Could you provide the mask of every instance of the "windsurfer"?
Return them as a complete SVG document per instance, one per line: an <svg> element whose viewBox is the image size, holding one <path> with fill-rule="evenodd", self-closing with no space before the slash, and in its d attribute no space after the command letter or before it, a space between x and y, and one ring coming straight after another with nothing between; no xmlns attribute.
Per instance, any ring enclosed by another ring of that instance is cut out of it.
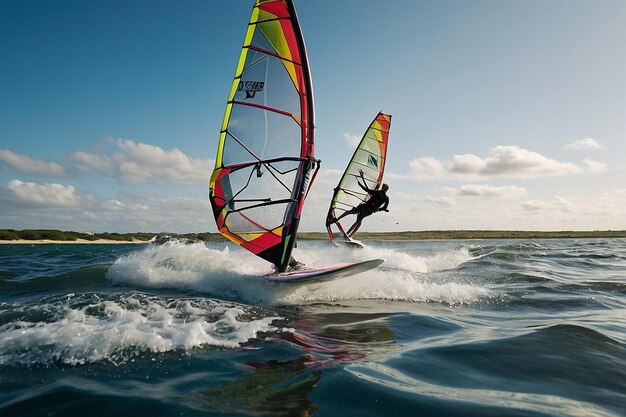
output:
<svg viewBox="0 0 626 417"><path fill-rule="evenodd" d="M347 215L356 214L358 218L345 234L349 237L351 237L357 232L361 225L363 218L367 217L376 212L381 211L388 212L389 199L386 193L389 188L388 184L383 183L381 189L368 189L364 176L363 170L359 169L360 178L363 180L363 184L357 179L357 183L364 191L368 193L368 197L366 201L351 209L345 212L336 219L332 219L329 223L332 224L337 222Z"/></svg>

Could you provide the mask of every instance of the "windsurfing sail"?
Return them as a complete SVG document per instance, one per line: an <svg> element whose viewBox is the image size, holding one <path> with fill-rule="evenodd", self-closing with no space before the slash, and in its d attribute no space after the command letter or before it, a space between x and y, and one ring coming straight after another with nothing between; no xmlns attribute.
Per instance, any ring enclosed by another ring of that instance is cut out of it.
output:
<svg viewBox="0 0 626 417"><path fill-rule="evenodd" d="M255 2L228 99L219 138L215 167L210 180L209 196L219 232L237 244L275 265L279 273L286 270L294 244L307 189L313 181L311 174L315 168L319 169L319 161L314 161L314 115L313 94L305 46L292 0L258 0Z"/></svg>
<svg viewBox="0 0 626 417"><path fill-rule="evenodd" d="M382 183L385 166L389 131L391 123L391 115L379 112L366 131L355 151L333 194L326 220L327 229L330 239L334 242L334 235L332 229L333 224L338 228L344 238L349 239L341 222L336 220L342 215L368 200L369 194L362 189L357 182L360 178L360 170L364 172L365 185L370 189L378 189Z"/></svg>

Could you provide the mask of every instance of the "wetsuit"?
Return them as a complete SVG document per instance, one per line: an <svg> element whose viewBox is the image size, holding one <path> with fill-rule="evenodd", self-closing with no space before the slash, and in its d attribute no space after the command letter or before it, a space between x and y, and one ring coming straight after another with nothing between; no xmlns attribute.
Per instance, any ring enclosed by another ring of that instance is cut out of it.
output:
<svg viewBox="0 0 626 417"><path fill-rule="evenodd" d="M357 181L360 187L370 195L369 199L363 203L359 204L355 209L357 216L363 218L368 216L378 211L383 211L387 209L389 203L389 199L385 192L381 190L372 190Z"/></svg>

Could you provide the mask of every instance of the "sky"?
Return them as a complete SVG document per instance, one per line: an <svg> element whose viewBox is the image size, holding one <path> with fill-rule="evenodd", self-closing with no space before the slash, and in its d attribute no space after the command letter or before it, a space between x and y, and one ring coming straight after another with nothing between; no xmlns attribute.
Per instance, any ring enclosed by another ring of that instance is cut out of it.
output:
<svg viewBox="0 0 626 417"><path fill-rule="evenodd" d="M359 140L379 110L393 115L384 181L389 184L390 212L375 214L365 220L360 231L453 230L626 230L626 2L619 0L474 0L392 0L295 0L307 48L315 98L316 156L323 164L308 197L301 219L300 231L322 231L332 193ZM188 233L217 231L208 200L208 181L212 171L226 101L252 7L253 1L89 0L0 0L0 229L46 228L87 232L159 232Z"/></svg>

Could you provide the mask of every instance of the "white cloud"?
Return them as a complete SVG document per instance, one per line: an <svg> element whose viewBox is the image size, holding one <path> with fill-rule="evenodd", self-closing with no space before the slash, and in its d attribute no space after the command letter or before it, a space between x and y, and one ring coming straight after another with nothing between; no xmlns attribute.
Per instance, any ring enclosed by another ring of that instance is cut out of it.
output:
<svg viewBox="0 0 626 417"><path fill-rule="evenodd" d="M463 196L482 197L517 197L526 194L527 190L523 187L511 186L492 186L485 184L470 184L459 187L458 194Z"/></svg>
<svg viewBox="0 0 626 417"><path fill-rule="evenodd" d="M76 163L77 168L83 171L96 171L109 176L113 176L126 183L135 184L150 182L165 184L173 183L178 184L207 184L215 162L208 159L198 159L190 158L181 151L177 149L166 151L157 146L141 143L137 143L128 139L118 139L117 144L119 151L111 155L99 154L93 154L81 151L76 152L71 156Z"/></svg>
<svg viewBox="0 0 626 417"><path fill-rule="evenodd" d="M570 218L577 221L583 220L587 223L601 218L608 219L612 218L616 220L616 224L605 228L610 229L622 229L625 227L618 224L626 214L626 193L623 189L598 195L586 197L570 197L556 196L548 201L535 200L523 202L521 205L525 210L539 212L543 215L548 216L561 216L560 218ZM573 220L570 230L580 229L581 225L575 224ZM590 229L587 225L582 227ZM598 229L602 227L594 227Z"/></svg>
<svg viewBox="0 0 626 417"><path fill-rule="evenodd" d="M407 175L397 174L390 172L385 174L387 178L392 179L405 180L403 179L416 180L444 180L448 175L448 169L444 163L432 157L424 157L420 158L417 158L409 162L409 172Z"/></svg>
<svg viewBox="0 0 626 417"><path fill-rule="evenodd" d="M216 231L211 214L211 209L206 197L161 197L148 194L134 194L121 195L116 198L105 198L89 193L79 194L74 187L58 184L40 184L24 182L19 180L12 180L4 187L0 187L0 224L6 224L16 229L35 228L51 228L64 230L125 232L138 231L153 232L168 231L175 232Z"/></svg>
<svg viewBox="0 0 626 417"><path fill-rule="evenodd" d="M91 206L90 211L95 215L103 217L103 222L112 226L104 226L105 231L113 227L119 227L116 222L125 222L124 230L130 230L160 232L185 232L216 231L209 202L206 197L164 197L146 193L140 194L129 194L121 196L121 200L109 200L105 212L101 209Z"/></svg>
<svg viewBox="0 0 626 417"><path fill-rule="evenodd" d="M585 139L580 139L570 144L564 145L563 148L577 151L581 150L596 149L602 149L605 147L599 143L599 142L592 138L583 138Z"/></svg>
<svg viewBox="0 0 626 417"><path fill-rule="evenodd" d="M587 159L586 159L582 162L585 166L587 172L592 173L603 173L607 171L608 169L607 165L604 163L599 162Z"/></svg>
<svg viewBox="0 0 626 417"><path fill-rule="evenodd" d="M371 215L363 224L362 231L377 231L477 229L538 230L613 230L626 229L626 188L606 193L581 196L565 195L543 200L534 198L521 203L503 198L466 198L458 200L462 195L461 187L427 191L394 192L390 194L390 212ZM15 228L52 228L61 230L128 232L134 231L157 232L189 232L216 231L211 209L203 190L195 196L178 197L158 196L148 193L129 192L106 198L89 193L80 193L71 186L58 184L37 184L14 180L0 189L0 223ZM302 217L301 231L322 231L332 192L331 188L315 186L308 197ZM465 190L480 194L487 194L507 187L466 187ZM334 186L336 178L334 170L329 170L320 177Z"/></svg>
<svg viewBox="0 0 626 417"><path fill-rule="evenodd" d="M361 231L445 230L473 230L477 229L496 230L617 230L626 229L626 189L603 194L593 194L582 197L574 195L562 195L544 200L537 198L529 199L520 203L517 199L497 198L461 198L460 188L441 188L440 193L423 191L395 192L390 194L390 213L376 213L364 221ZM302 231L321 230L323 226L323 217L328 206L326 201L323 207L306 207L302 219Z"/></svg>
<svg viewBox="0 0 626 417"><path fill-rule="evenodd" d="M325 168L320 168L316 177L313 187L315 189L328 189L328 192L332 192L332 191L337 185L343 173L341 170L332 168L327 169Z"/></svg>
<svg viewBox="0 0 626 417"><path fill-rule="evenodd" d="M571 213L575 211L577 204L574 199L567 198L559 196L555 196L553 200L554 208L562 212Z"/></svg>
<svg viewBox="0 0 626 417"><path fill-rule="evenodd" d="M560 196L556 196L549 202L537 200L523 202L521 205L525 210L532 211L537 211L559 213L573 213L580 210L580 209L585 202L579 199L569 198Z"/></svg>
<svg viewBox="0 0 626 417"><path fill-rule="evenodd" d="M534 152L515 146L498 146L491 149L491 156L485 159L486 167L480 174L490 176L503 176L521 178L529 178L558 175L565 175L580 172L580 168L571 163L560 162L546 157Z"/></svg>
<svg viewBox="0 0 626 417"><path fill-rule="evenodd" d="M449 207L457 207L457 204L455 199L451 197L445 196L429 196L429 195L423 197L423 201L429 203L440 206Z"/></svg>
<svg viewBox="0 0 626 417"><path fill-rule="evenodd" d="M467 174L471 175L477 173L484 172L489 169L489 165L490 158L484 159L472 154L466 154L462 155L453 155L452 162L447 164L451 172L459 174ZM491 159L493 165L494 158Z"/></svg>
<svg viewBox="0 0 626 417"><path fill-rule="evenodd" d="M115 164L111 157L104 155L91 154L81 151L77 151L72 155L72 159L76 162L76 166L79 170L84 171L96 170L107 175L113 175L115 172Z"/></svg>
<svg viewBox="0 0 626 417"><path fill-rule="evenodd" d="M490 156L483 158L471 154L455 155L448 161L440 161L431 157L417 158L410 162L408 173L403 175L395 174L390 174L389 178L413 180L446 180L469 181L498 177L525 179L552 176L575 174L585 172L582 168L572 163L557 161L546 157L538 153L515 146L497 146L490 149Z"/></svg>
<svg viewBox="0 0 626 417"><path fill-rule="evenodd" d="M346 142L351 149L354 149L360 142L361 138L355 135L347 133L344 133L343 136Z"/></svg>
<svg viewBox="0 0 626 417"><path fill-rule="evenodd" d="M529 200L531 201L526 201L522 203L521 204L522 207L527 210L532 211L537 211L542 210L548 207L548 204L542 201L536 200Z"/></svg>
<svg viewBox="0 0 626 417"><path fill-rule="evenodd" d="M39 206L44 208L52 206L59 206L68 207L75 206L80 202L80 198L76 194L73 186L66 186L59 184L39 184L31 182L25 182L15 179L7 183L6 196L7 202L19 206Z"/></svg>
<svg viewBox="0 0 626 417"><path fill-rule="evenodd" d="M19 172L24 173L41 175L53 177L62 177L65 173L64 167L55 162L49 162L39 159L32 158L26 155L17 154L9 150L3 149L0 152L0 160L9 167Z"/></svg>

